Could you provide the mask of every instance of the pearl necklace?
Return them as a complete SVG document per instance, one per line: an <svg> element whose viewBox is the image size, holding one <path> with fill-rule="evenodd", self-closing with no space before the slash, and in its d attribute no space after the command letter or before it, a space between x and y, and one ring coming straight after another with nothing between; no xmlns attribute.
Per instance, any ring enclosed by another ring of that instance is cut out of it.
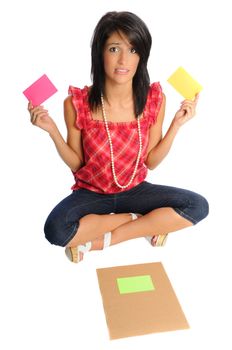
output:
<svg viewBox="0 0 232 350"><path fill-rule="evenodd" d="M115 171L114 158L113 146L111 137L109 129L108 122L106 116L104 102L103 96L101 93L101 101L103 117L106 130L110 147L111 166L114 180L115 183L119 188L124 189L130 186L135 177L141 155L142 149L142 140L140 122L140 115L137 119L138 134L139 140L139 149L137 158L134 170L132 175L129 181L126 185L121 185L118 181L117 176Z"/></svg>

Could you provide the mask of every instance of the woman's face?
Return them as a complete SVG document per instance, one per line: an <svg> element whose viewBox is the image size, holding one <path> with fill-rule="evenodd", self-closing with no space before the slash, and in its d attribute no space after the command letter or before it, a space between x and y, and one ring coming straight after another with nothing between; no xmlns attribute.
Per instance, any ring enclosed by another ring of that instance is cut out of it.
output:
<svg viewBox="0 0 232 350"><path fill-rule="evenodd" d="M136 51L128 40L128 38L121 32L113 32L107 40L104 47L103 58L104 62L105 78L112 83L117 84L124 84L132 81L137 69L139 61L139 56Z"/></svg>

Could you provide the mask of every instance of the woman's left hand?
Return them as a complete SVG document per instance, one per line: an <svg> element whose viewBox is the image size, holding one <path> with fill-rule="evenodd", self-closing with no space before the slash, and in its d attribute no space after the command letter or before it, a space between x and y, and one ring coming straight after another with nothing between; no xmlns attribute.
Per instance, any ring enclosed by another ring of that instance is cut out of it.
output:
<svg viewBox="0 0 232 350"><path fill-rule="evenodd" d="M180 109L177 111L174 117L173 122L176 126L180 127L181 126L194 117L196 113L196 108L199 98L199 93L197 93L194 100L189 100L187 99L182 102L181 105Z"/></svg>

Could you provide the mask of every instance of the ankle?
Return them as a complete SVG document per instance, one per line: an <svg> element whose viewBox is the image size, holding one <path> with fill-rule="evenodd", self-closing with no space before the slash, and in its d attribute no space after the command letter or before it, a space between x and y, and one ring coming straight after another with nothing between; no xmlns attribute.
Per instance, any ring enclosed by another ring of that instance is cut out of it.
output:
<svg viewBox="0 0 232 350"><path fill-rule="evenodd" d="M99 237L101 238L96 238L96 239L92 241L92 245L91 250L103 250L103 237Z"/></svg>

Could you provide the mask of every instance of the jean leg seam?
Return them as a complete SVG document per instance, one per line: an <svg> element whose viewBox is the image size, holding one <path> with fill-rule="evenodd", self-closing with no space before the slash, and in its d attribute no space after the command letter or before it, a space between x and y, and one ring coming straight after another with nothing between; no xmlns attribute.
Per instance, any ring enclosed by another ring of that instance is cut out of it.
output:
<svg viewBox="0 0 232 350"><path fill-rule="evenodd" d="M67 244L75 235L76 234L79 227L79 224L78 226L76 222L74 225L74 227L71 234L66 239L63 243L62 245L64 248Z"/></svg>
<svg viewBox="0 0 232 350"><path fill-rule="evenodd" d="M190 221L195 225L196 223L197 225L197 221L187 214L179 209L180 208L173 208L178 214Z"/></svg>

